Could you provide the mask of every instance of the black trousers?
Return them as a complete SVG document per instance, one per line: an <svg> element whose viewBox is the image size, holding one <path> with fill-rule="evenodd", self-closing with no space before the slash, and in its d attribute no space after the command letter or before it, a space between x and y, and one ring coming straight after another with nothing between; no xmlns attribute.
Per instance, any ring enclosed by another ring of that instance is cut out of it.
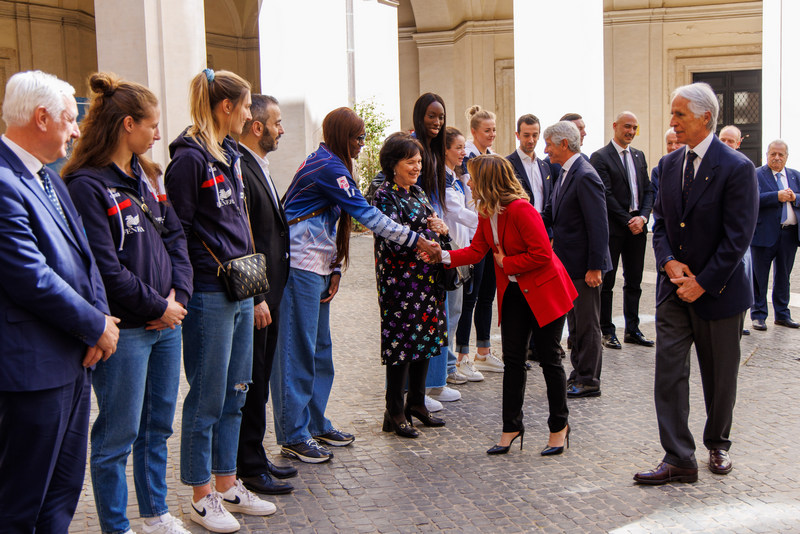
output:
<svg viewBox="0 0 800 534"><path fill-rule="evenodd" d="M566 376L558 350L565 320L565 315L544 326L539 325L521 291L517 283L510 282L503 296L501 329L505 371L503 375L503 393L502 408L503 432L515 432L523 429L523 405L527 379L526 354L530 338L533 337L545 381L549 408L548 426L551 432L559 432L567 425L568 413L566 390Z"/></svg>
<svg viewBox="0 0 800 534"><path fill-rule="evenodd" d="M623 310L626 333L639 333L639 304L642 292L641 285L643 275L644 259L647 243L647 234L643 232L635 235L631 234L621 236L611 235L609 239L609 248L612 264L612 270L606 273L603 278L601 298L600 327L603 335L616 334L616 327L612 321L613 301L613 293L620 257L622 260L624 281L623 292Z"/></svg>
<svg viewBox="0 0 800 534"><path fill-rule="evenodd" d="M656 314L656 330L657 334L654 396L661 443L666 453L664 459L668 463L679 467L696 468L695 443L688 426L690 357L691 344L695 345L701 376L707 417L703 435L703 442L706 448L730 449L731 443L729 438L736 395L740 355L740 340L745 312L717 320L706 320L699 317L691 304L683 302L674 293L658 306Z"/></svg>
<svg viewBox="0 0 800 534"><path fill-rule="evenodd" d="M0 504L0 532L8 533L66 534L82 492L86 462L89 417L91 404L91 371L87 370L74 382L52 389L18 392L0 392Z"/></svg>
<svg viewBox="0 0 800 534"><path fill-rule="evenodd" d="M398 417L403 414L405 405L403 397L403 392L408 382L408 388L407 405L414 407L424 407L425 401L425 385L429 363L429 358L421 358L412 362L406 362L393 365L386 365L386 408L391 417Z"/></svg>
<svg viewBox="0 0 800 534"><path fill-rule="evenodd" d="M270 309L272 320L271 324L262 329L254 329L253 348L252 382L248 390L244 406L243 406L237 457L237 472L239 476L250 477L268 473L266 452L263 447L263 441L266 430L266 405L269 395L269 384L278 335L279 313L280 305Z"/></svg>

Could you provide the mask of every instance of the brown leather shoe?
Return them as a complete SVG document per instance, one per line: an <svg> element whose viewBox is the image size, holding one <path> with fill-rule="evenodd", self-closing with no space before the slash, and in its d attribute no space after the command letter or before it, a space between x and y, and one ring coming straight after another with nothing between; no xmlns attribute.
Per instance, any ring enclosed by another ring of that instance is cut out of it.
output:
<svg viewBox="0 0 800 534"><path fill-rule="evenodd" d="M709 449L709 458L708 467L711 472L717 474L724 475L728 473L732 470L732 463L728 451L723 449Z"/></svg>
<svg viewBox="0 0 800 534"><path fill-rule="evenodd" d="M692 483L697 481L698 477L698 472L697 468L681 468L662 461L654 470L636 473L633 478L638 484L653 485L661 485L666 483L675 482Z"/></svg>

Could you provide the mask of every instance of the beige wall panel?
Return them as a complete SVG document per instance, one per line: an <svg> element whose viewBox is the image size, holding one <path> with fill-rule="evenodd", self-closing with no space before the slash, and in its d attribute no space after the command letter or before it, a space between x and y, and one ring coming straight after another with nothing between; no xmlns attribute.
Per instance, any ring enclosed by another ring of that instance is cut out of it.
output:
<svg viewBox="0 0 800 534"><path fill-rule="evenodd" d="M410 35L404 38L402 29L399 44L399 58L400 110L401 130L409 130L413 128L413 119L412 115L414 102L420 94L419 57L416 45ZM452 113L448 108L448 114Z"/></svg>

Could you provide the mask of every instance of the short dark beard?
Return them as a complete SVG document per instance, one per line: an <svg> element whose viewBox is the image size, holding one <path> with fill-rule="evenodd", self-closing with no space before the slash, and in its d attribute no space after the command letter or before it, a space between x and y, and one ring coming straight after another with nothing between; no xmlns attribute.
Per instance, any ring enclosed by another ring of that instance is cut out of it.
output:
<svg viewBox="0 0 800 534"><path fill-rule="evenodd" d="M264 134L259 138L258 143L259 147L263 150L265 154L270 152L276 150L277 144L276 140L269 134L265 127Z"/></svg>

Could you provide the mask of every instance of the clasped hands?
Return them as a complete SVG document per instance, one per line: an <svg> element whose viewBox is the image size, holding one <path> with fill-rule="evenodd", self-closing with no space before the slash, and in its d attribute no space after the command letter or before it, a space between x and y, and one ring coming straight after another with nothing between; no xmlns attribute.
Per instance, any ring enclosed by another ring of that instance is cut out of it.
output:
<svg viewBox="0 0 800 534"><path fill-rule="evenodd" d="M779 202L793 202L797 199L794 191L789 188L782 190L778 191L778 198Z"/></svg>
<svg viewBox="0 0 800 534"><path fill-rule="evenodd" d="M696 300L705 293L705 289L696 281L696 278L687 265L676 260L670 260L664 266L664 270L672 283L678 286L677 295L681 300L690 303Z"/></svg>

